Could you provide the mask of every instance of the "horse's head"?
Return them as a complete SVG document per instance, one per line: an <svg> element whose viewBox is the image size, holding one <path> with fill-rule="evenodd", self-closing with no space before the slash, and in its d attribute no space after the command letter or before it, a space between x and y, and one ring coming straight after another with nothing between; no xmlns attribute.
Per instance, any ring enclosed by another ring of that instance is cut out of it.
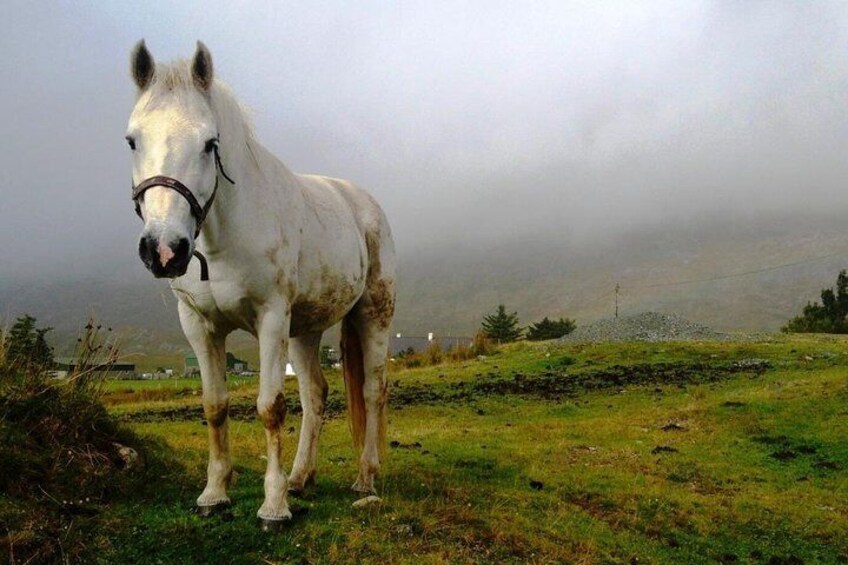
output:
<svg viewBox="0 0 848 565"><path fill-rule="evenodd" d="M144 222L139 244L139 254L146 267L157 277L173 278L184 274L194 251L194 242L204 215L215 193L217 172L216 167L218 132L216 121L210 105L210 90L213 86L213 69L211 55L200 41L191 62L176 62L158 73L153 59L142 39L131 53L131 74L138 88L138 99L129 120L126 138L132 153L132 180L135 188L151 185L137 194L138 211ZM155 183L164 179L164 185Z"/></svg>

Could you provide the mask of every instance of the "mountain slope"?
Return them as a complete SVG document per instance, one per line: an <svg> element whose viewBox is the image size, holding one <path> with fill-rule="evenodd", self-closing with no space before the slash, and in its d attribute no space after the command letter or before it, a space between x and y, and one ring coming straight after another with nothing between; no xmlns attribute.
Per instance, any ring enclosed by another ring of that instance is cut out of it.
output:
<svg viewBox="0 0 848 565"><path fill-rule="evenodd" d="M650 310L678 313L721 330L776 330L808 301L817 299L821 287L832 285L838 270L848 265L848 234L840 220L815 216L750 220L728 219L687 226L672 226L632 232L606 241L572 241L555 233L536 238L508 239L487 244L422 245L401 255L399 292L394 331L416 336L431 331L443 334L470 334L477 329L480 319L502 302L517 312L525 325L544 316L570 316L582 323L614 314L614 285L620 284L619 307L621 314ZM58 340L67 343L90 313L121 331L129 350L173 352L187 348L177 320L175 301L166 283L154 280L128 256L110 276L46 276L35 280L4 277L0 282L0 306L6 320L26 311L47 325L55 326Z"/></svg>

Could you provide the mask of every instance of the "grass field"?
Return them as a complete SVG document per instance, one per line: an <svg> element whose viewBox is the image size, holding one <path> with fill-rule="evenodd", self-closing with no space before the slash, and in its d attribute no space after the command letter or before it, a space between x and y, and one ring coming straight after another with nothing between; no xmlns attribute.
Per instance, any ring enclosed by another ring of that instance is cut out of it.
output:
<svg viewBox="0 0 848 565"><path fill-rule="evenodd" d="M355 458L343 412L341 377L332 371L329 413L322 438L317 483L303 498L289 498L296 517L284 532L272 535L259 531L254 515L262 499L264 435L251 410L256 393L255 378L232 381L231 441L237 477L231 492L233 515L203 520L192 514L194 500L204 484L206 439L196 380L109 383L104 397L109 409L152 445L150 459L158 462L150 492L109 508L107 527L91 540L90 555L103 562L215 563L356 562L795 563L848 562L848 339L820 337L778 338L756 343L569 345L519 343L483 360L391 372L390 443L379 489L384 504L368 510L352 510ZM287 456L290 466L297 440L296 383L290 382Z"/></svg>

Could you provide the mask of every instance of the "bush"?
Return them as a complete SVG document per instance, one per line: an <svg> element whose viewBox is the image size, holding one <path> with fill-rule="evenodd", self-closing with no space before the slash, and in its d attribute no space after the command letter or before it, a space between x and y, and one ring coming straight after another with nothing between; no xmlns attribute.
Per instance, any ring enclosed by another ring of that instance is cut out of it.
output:
<svg viewBox="0 0 848 565"><path fill-rule="evenodd" d="M474 359L481 355L495 355L498 351L497 346L488 338L484 332L480 331L475 335L471 345L460 344L445 351L438 341L433 341L424 352L416 352L410 348L405 351L401 351L396 357L396 361L406 368L414 368L438 365L446 360L457 361L462 361Z"/></svg>
<svg viewBox="0 0 848 565"><path fill-rule="evenodd" d="M455 361L462 361L472 359L476 357L476 356L473 350L473 347L465 344L459 344L458 346L449 350L446 355L450 360Z"/></svg>
<svg viewBox="0 0 848 565"><path fill-rule="evenodd" d="M498 350L497 346L491 338L483 331L479 331L475 334L471 348L471 352L473 353L474 357L483 355L487 356L496 354Z"/></svg>
<svg viewBox="0 0 848 565"><path fill-rule="evenodd" d="M429 346L425 354L426 361L428 365L436 365L441 363L443 359L443 351L441 346L438 341L433 341Z"/></svg>
<svg viewBox="0 0 848 565"><path fill-rule="evenodd" d="M567 318L561 318L558 320L550 320L546 317L541 321L528 327L527 340L537 341L553 339L557 339L572 332L576 327L575 321Z"/></svg>
<svg viewBox="0 0 848 565"><path fill-rule="evenodd" d="M786 333L835 333L839 334L848 333L848 323L846 323L846 315L848 315L848 276L843 269L837 276L836 291L832 288L822 289L821 294L821 303L808 303L804 308L801 315L790 320L781 330Z"/></svg>
<svg viewBox="0 0 848 565"><path fill-rule="evenodd" d="M36 328L36 318L25 315L18 318L8 332L4 331L0 345L2 365L0 367L23 372L37 372L49 369L53 363L53 351L46 339L46 334L50 332L53 328Z"/></svg>
<svg viewBox="0 0 848 565"><path fill-rule="evenodd" d="M52 379L45 361L43 345L39 340L22 339L27 336L44 336L47 330L35 328L35 319L28 316L17 327L27 331L9 332L1 342L0 393L0 496L4 501L0 508L0 554L12 555L21 562L78 561L87 541L97 528L96 519L101 505L132 490L125 475L119 478L118 473L126 464L119 451L120 444L139 444L133 435L119 427L100 402L101 383L105 374L94 360L113 359L117 349L100 335L98 326L90 322L78 341L76 370L63 380Z"/></svg>

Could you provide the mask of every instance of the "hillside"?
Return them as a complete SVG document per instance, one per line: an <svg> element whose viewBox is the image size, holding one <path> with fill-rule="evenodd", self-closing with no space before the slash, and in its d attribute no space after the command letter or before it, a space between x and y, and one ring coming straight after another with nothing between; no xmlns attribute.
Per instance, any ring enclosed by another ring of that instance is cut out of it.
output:
<svg viewBox="0 0 848 565"><path fill-rule="evenodd" d="M82 561L111 562L209 563L211 554L226 563L442 563L840 563L848 559L848 483L845 479L848 454L844 431L848 341L842 336L781 336L761 342L566 345L554 342L514 344L487 358L412 369L391 365L388 447L377 489L383 504L362 511L350 506L359 496L349 490L357 460L344 414L344 393L337 369L329 372L330 389L318 457L316 484L301 495L288 497L295 519L276 537L261 531L254 515L262 499L265 439L255 413L257 379L236 377L229 382L232 450L237 477L229 492L233 505L228 514L204 520L191 512L205 479L207 439L198 391L199 379L106 382L103 399L111 414L141 439L149 459L171 463L152 467L146 489L109 501L93 500L89 540ZM294 382L287 392L285 467L289 470L302 420ZM15 540L16 556L26 555L25 526L18 521L8 534L0 528L0 556L5 540ZM85 522L74 516L74 528Z"/></svg>
<svg viewBox="0 0 848 565"><path fill-rule="evenodd" d="M613 314L615 283L621 284L620 313L626 314L644 311L674 312L721 330L776 330L824 287L832 284L839 269L848 265L848 233L839 219L818 217L752 219L738 218L713 219L700 225L670 226L634 231L606 241L574 240L561 234L477 244L464 240L451 244L423 242L401 254L399 297L394 330L413 336L431 331L444 334L472 334L481 317L501 302L518 312L523 324L547 316L570 316L583 323ZM58 342L69 343L90 312L121 331L128 351L153 351L171 355L187 347L180 333L174 300L165 282L152 280L131 255L116 262L110 276L63 274L31 280L5 276L0 281L0 307L6 319L27 311L45 324L55 326ZM706 282L663 285L747 272L806 260L790 267ZM246 336L234 340L244 346Z"/></svg>
<svg viewBox="0 0 848 565"><path fill-rule="evenodd" d="M459 247L444 255L435 249L403 264L397 325L405 329L467 332L476 327L481 317L502 301L526 323L547 316L570 316L583 323L614 314L614 285L620 284L620 313L627 314L645 311L675 312L720 330L776 330L808 301L817 299L821 287L833 285L837 271L848 264L848 233L837 219L811 218L775 218L753 222L724 220L689 226L637 231L606 242L570 244L557 237L509 242L476 249ZM751 271L839 253L831 257L755 274L706 282L683 284L675 283Z"/></svg>

